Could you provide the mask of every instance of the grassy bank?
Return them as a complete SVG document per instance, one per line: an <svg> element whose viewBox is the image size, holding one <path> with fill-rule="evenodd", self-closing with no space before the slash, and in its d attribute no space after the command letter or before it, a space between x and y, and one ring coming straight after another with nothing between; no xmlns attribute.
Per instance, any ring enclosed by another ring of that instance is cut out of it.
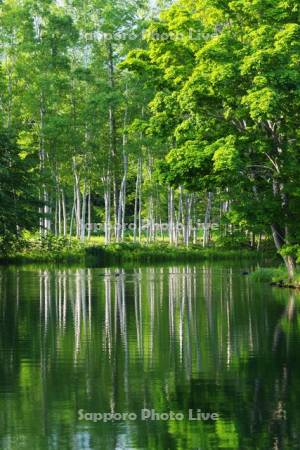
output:
<svg viewBox="0 0 300 450"><path fill-rule="evenodd" d="M258 257L257 252L248 250L228 250L213 248L209 248L205 249L196 245L188 248L180 246L177 247L168 245L160 244L113 244L114 245L100 247L98 246L87 247L87 254L95 256L100 260L124 263L128 261L142 262L145 263L151 262L170 261L189 261L213 259L216 260L242 258L254 258Z"/></svg>
<svg viewBox="0 0 300 450"><path fill-rule="evenodd" d="M165 244L136 244L132 243L112 244L107 246L91 242L90 244L82 244L77 241L71 243L61 240L54 240L40 243L32 242L26 245L23 250L7 257L0 258L1 263L14 263L18 264L33 263L87 263L91 262L100 265L105 265L130 262L148 263L153 262L176 261L217 260L255 258L262 256L262 255L252 250L242 249L238 250L211 248L203 248L199 246L192 246L188 248L181 246L176 247Z"/></svg>
<svg viewBox="0 0 300 450"><path fill-rule="evenodd" d="M255 281L268 283L273 284L277 286L282 287L300 288L300 270L297 271L293 281L289 281L287 270L283 267L271 268L260 268L251 274L251 278Z"/></svg>

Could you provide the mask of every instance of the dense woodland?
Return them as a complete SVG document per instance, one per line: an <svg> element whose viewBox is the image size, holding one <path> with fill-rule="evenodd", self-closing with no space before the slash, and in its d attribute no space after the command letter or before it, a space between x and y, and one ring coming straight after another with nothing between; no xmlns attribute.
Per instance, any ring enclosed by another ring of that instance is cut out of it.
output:
<svg viewBox="0 0 300 450"><path fill-rule="evenodd" d="M142 0L4 0L0 7L0 248L6 253L27 233L49 234L86 241L93 236L102 236L106 244L127 240L151 242L164 239L172 244L211 244L212 224L219 224L214 240L246 242L257 248L264 241L272 238L293 277L300 236L298 223L300 215L299 107L300 103L300 6L297 0L201 0L152 3Z"/></svg>

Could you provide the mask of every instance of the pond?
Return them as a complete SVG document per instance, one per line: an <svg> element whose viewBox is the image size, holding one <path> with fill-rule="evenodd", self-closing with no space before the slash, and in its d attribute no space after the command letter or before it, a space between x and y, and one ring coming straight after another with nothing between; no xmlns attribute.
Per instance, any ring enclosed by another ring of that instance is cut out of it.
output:
<svg viewBox="0 0 300 450"><path fill-rule="evenodd" d="M299 301L297 293L256 283L242 273L241 266L233 263L198 264L128 268L101 268L5 267L0 270L0 448L6 450L81 449L151 449L156 450L179 449L300 449L300 360L300 317L297 312ZM242 270L248 270L250 265L245 263Z"/></svg>

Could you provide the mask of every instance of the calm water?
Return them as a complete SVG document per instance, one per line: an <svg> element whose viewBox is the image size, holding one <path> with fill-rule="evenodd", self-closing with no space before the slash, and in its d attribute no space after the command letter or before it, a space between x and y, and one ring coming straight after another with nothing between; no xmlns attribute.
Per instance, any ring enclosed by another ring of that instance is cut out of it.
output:
<svg viewBox="0 0 300 450"><path fill-rule="evenodd" d="M131 269L63 269L1 268L0 274L0 450L81 449L151 449L156 450L185 449L300 449L300 328L299 299L295 293L251 282L248 276L241 276L241 269L230 265L197 265ZM86 413L136 413L137 419L110 422L83 420L92 417ZM141 420L141 409L153 409L158 413L182 413L184 420ZM188 410L219 414L219 420L189 420Z"/></svg>

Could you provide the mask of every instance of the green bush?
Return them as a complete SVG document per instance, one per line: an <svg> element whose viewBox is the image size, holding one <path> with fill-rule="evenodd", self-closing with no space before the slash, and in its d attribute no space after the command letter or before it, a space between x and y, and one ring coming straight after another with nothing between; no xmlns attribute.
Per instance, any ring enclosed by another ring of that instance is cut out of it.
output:
<svg viewBox="0 0 300 450"><path fill-rule="evenodd" d="M4 258L15 253L20 250L25 246L25 242L23 238L19 235L15 235L7 231L2 235L0 235L0 257L4 257Z"/></svg>
<svg viewBox="0 0 300 450"><path fill-rule="evenodd" d="M256 281L262 282L277 283L289 285L290 283L288 274L286 269L283 265L282 267L274 268L260 268L251 274L252 279ZM298 271L295 276L295 277L292 284L296 286L300 280L300 275Z"/></svg>
<svg viewBox="0 0 300 450"><path fill-rule="evenodd" d="M215 239L214 243L217 248L228 249L235 249L248 248L250 247L250 243L248 239L243 235L239 234L232 234L234 235L222 236L217 236Z"/></svg>

